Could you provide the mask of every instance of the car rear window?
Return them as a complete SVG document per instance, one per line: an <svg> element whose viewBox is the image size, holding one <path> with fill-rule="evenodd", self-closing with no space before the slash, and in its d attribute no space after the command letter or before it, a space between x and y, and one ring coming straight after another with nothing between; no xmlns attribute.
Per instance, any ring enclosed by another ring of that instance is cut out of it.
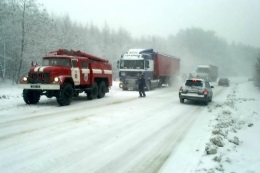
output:
<svg viewBox="0 0 260 173"><path fill-rule="evenodd" d="M194 80L187 80L185 84L187 86L191 86L189 87L196 86L202 87L203 86L202 81Z"/></svg>
<svg viewBox="0 0 260 173"><path fill-rule="evenodd" d="M229 80L225 78L220 79L219 81L223 82L227 82Z"/></svg>

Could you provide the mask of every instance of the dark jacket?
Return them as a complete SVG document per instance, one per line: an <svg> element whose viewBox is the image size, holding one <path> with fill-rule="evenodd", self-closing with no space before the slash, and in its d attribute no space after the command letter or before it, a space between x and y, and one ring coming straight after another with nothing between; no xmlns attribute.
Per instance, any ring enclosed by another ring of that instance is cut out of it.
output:
<svg viewBox="0 0 260 173"><path fill-rule="evenodd" d="M144 88L146 86L144 77L142 74L141 78L140 76L137 82L138 82L138 87L140 88Z"/></svg>

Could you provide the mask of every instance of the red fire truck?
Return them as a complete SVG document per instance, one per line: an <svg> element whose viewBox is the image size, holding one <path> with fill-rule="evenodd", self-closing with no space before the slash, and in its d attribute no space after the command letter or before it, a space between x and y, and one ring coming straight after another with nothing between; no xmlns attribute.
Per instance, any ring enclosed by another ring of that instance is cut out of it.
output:
<svg viewBox="0 0 260 173"><path fill-rule="evenodd" d="M105 93L109 92L109 89L112 85L112 69L111 65L108 60L103 59L80 51L69 50L63 49L58 49L60 50L53 51L49 54L43 58L42 66L34 66L33 64L28 73L28 75L23 77L20 81L20 85L23 89L23 98L26 104L35 104L39 102L41 95L45 95L49 98L56 97L59 105L63 106L70 105L73 98L79 95L79 93L85 92L89 100L93 99L105 97Z"/></svg>

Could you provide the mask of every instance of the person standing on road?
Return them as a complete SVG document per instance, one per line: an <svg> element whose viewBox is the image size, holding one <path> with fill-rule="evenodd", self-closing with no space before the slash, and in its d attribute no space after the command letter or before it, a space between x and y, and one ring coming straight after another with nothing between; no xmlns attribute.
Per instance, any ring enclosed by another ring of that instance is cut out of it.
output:
<svg viewBox="0 0 260 173"><path fill-rule="evenodd" d="M142 97L146 97L145 90L146 83L145 82L144 74L142 73L139 78L138 81L139 96Z"/></svg>

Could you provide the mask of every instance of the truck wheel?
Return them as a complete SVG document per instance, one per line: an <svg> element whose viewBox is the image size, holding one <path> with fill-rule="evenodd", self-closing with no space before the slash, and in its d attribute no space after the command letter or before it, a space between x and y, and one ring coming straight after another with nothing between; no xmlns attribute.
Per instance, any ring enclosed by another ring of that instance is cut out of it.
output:
<svg viewBox="0 0 260 173"><path fill-rule="evenodd" d="M73 89L71 84L69 83L65 83L67 84L64 84L61 88L59 93L57 97L57 101L60 106L65 106L70 105L71 102L73 97Z"/></svg>
<svg viewBox="0 0 260 173"><path fill-rule="evenodd" d="M96 97L100 98L103 98L105 96L106 90L106 86L104 81L103 81L99 83L98 90L98 96Z"/></svg>
<svg viewBox="0 0 260 173"><path fill-rule="evenodd" d="M41 94L40 91L34 90L30 90L24 89L23 92L23 98L26 104L35 104L39 102Z"/></svg>
<svg viewBox="0 0 260 173"><path fill-rule="evenodd" d="M149 91L151 90L151 83L149 81L148 84L146 86L146 90Z"/></svg>
<svg viewBox="0 0 260 173"><path fill-rule="evenodd" d="M158 88L161 88L162 87L162 83L160 79L158 83Z"/></svg>
<svg viewBox="0 0 260 173"><path fill-rule="evenodd" d="M98 87L96 83L92 86L92 87L91 91L87 93L87 98L90 100L96 99L98 95Z"/></svg>
<svg viewBox="0 0 260 173"><path fill-rule="evenodd" d="M78 97L79 96L79 92L78 91L74 91L73 96L74 97Z"/></svg>

